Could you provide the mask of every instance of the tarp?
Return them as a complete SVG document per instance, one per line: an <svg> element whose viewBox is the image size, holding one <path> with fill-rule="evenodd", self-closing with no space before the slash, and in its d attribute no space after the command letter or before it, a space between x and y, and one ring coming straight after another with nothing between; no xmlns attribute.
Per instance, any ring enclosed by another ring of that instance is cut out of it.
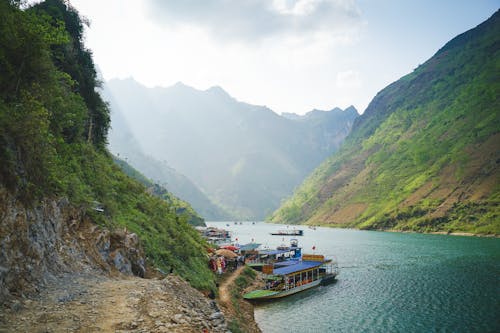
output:
<svg viewBox="0 0 500 333"><path fill-rule="evenodd" d="M256 243L250 243L242 245L241 244L240 251L251 251L256 249L262 244Z"/></svg>
<svg viewBox="0 0 500 333"><path fill-rule="evenodd" d="M222 249L226 249L232 251L234 251L240 249L239 247L232 245L223 245L219 247Z"/></svg>
<svg viewBox="0 0 500 333"><path fill-rule="evenodd" d="M273 275L286 275L297 272L321 266L325 262L311 261L300 261L296 263L298 264L277 268L273 270Z"/></svg>
<svg viewBox="0 0 500 333"><path fill-rule="evenodd" d="M259 254L264 255L275 255L279 254L288 253L291 251L289 250L262 250L264 251L259 251Z"/></svg>
<svg viewBox="0 0 500 333"><path fill-rule="evenodd" d="M237 257L238 255L235 253L227 249L220 249L216 251L216 254L219 255L226 257L224 258L232 259Z"/></svg>

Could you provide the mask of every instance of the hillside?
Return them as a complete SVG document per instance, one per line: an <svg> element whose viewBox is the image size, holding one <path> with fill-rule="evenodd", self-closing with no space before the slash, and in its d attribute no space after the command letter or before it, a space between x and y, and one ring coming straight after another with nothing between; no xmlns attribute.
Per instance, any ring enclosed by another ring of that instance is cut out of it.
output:
<svg viewBox="0 0 500 333"><path fill-rule="evenodd" d="M125 161L114 156L113 159L118 166L130 177L138 181L146 187L148 192L162 199L168 203L171 208L175 210L176 214L185 218L188 223L195 226L205 226L204 219L199 216L189 203L181 200L168 191L166 188L150 180L136 170Z"/></svg>
<svg viewBox="0 0 500 333"><path fill-rule="evenodd" d="M379 92L362 115L356 119L351 132L341 149L320 165L270 219L274 222L316 224L374 229L487 233L500 234L499 206L500 202L499 162L500 158L500 70L498 60L500 56L500 13L496 12L489 20L451 40L430 59L412 72Z"/></svg>
<svg viewBox="0 0 500 333"><path fill-rule="evenodd" d="M187 222L185 216L176 211L178 207L149 193L145 186L127 176L114 162L106 148L107 134L110 124L109 109L97 92L98 83L91 53L83 44L84 25L77 12L68 4L60 0L49 0L25 10L20 10L17 2L0 1L0 161L0 299L2 303L10 296L23 296L38 290L40 286L63 273L89 271L107 273L119 271L142 276L154 273L155 268L173 272L189 281L192 286L206 290L215 290L213 275L207 267L203 240Z"/></svg>
<svg viewBox="0 0 500 333"><path fill-rule="evenodd" d="M135 138L122 114L119 105L105 86L102 91L103 97L109 104L111 108L111 128L109 132L109 142L108 146L110 151L132 166L154 182L167 188L173 194L183 200L188 201L191 206L204 218L208 220L228 219L231 217L224 210L216 205L189 179L172 168L164 161L160 161L149 155L146 155Z"/></svg>
<svg viewBox="0 0 500 333"><path fill-rule="evenodd" d="M219 87L213 87L205 91L196 90L180 83L168 88L147 88L131 79L121 80L112 80L106 83L106 89L117 104L132 133L146 154L160 161L166 161L171 167L187 177L213 202L233 217L243 219L261 219L279 206L281 200L292 192L294 188L325 158L335 151L348 133L358 112L353 108L343 111L339 109L321 113L321 116L294 120L280 116L265 107L238 102ZM146 174L146 166L132 163L137 169ZM198 207L188 195L184 196L178 195ZM129 156L127 151L115 151L122 156ZM116 132L122 131L118 123L113 125ZM225 219L224 215L216 218Z"/></svg>

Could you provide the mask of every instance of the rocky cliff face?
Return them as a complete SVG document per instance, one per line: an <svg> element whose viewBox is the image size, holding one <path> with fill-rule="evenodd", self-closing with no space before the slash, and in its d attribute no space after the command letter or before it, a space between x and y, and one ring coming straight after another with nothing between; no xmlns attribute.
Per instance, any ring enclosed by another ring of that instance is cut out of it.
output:
<svg viewBox="0 0 500 333"><path fill-rule="evenodd" d="M94 224L83 210L74 207L65 199L48 199L32 207L26 207L3 189L0 189L0 272L0 302L6 301L12 296L25 296L37 292L42 286L55 279L58 275L69 272L80 272L85 271L108 272L119 271L125 274L145 276L145 257L137 236L124 230L110 231Z"/></svg>

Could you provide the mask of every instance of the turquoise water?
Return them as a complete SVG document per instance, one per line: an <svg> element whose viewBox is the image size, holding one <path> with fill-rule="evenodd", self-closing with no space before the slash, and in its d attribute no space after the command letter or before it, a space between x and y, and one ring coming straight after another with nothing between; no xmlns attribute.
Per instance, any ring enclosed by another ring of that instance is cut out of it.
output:
<svg viewBox="0 0 500 333"><path fill-rule="evenodd" d="M270 303L259 305L255 308L255 318L263 332L500 332L500 239L438 235L412 234L321 228L314 230L304 227L305 235L298 238L305 252L312 253L312 246L316 246L316 253L336 257L342 270L335 284L320 287ZM208 224L226 228L232 231L234 237L242 244L253 240L271 247L289 242L290 237L270 236L270 232L287 226L263 223L236 225L217 222Z"/></svg>

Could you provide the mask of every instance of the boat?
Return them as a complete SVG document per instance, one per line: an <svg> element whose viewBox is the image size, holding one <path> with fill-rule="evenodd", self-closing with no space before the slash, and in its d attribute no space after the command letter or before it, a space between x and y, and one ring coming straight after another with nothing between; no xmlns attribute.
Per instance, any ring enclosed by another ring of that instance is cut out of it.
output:
<svg viewBox="0 0 500 333"><path fill-rule="evenodd" d="M299 229L293 229L291 230L279 230L276 232L269 233L272 235L287 236L303 236L304 233L303 230Z"/></svg>
<svg viewBox="0 0 500 333"><path fill-rule="evenodd" d="M292 260L298 261L302 256L302 248L298 244L298 239L290 239L290 245L288 246L284 244L279 246L275 249L265 249L250 251L245 255L245 261L248 266L258 271L262 271L262 270L265 265L274 264L285 261Z"/></svg>
<svg viewBox="0 0 500 333"><path fill-rule="evenodd" d="M196 228L199 232L203 238L205 238L208 242L216 245L229 244L231 241L231 233L228 231L224 229L220 229L215 227L196 227Z"/></svg>
<svg viewBox="0 0 500 333"><path fill-rule="evenodd" d="M290 260L264 266L262 271L266 276L266 288L252 291L243 295L243 298L252 301L262 301L276 299L295 294L299 292L313 288L320 285L324 285L334 281L338 273L338 265L330 259L326 259L323 255L319 255L303 254L301 260Z"/></svg>

